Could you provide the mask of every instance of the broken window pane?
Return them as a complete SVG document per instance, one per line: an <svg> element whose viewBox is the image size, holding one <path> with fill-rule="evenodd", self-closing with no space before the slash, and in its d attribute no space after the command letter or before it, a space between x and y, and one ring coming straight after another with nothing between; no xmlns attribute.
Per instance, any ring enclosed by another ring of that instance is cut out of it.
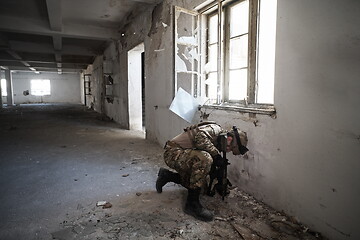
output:
<svg viewBox="0 0 360 240"><path fill-rule="evenodd" d="M191 59L192 65L192 71L194 72L198 72L199 70L199 64L200 64L199 62L198 47L197 47L192 46L187 48L187 53L190 59Z"/></svg>
<svg viewBox="0 0 360 240"><path fill-rule="evenodd" d="M193 37L194 33L194 31L197 27L197 25L196 16L192 16L185 12L178 11L177 14L177 22L182 24L177 24L177 36L178 38L185 37Z"/></svg>
<svg viewBox="0 0 360 240"><path fill-rule="evenodd" d="M198 27L198 13L178 7L175 7L175 49L175 93L180 86L186 91L194 96L196 96L199 90L194 88L198 86L198 75L200 58L198 44L198 34L199 36Z"/></svg>
<svg viewBox="0 0 360 240"><path fill-rule="evenodd" d="M198 68L199 62L199 57L197 53L197 47L188 46L182 45L178 45L178 49L177 53L176 60L175 70L181 72L197 72L199 67Z"/></svg>
<svg viewBox="0 0 360 240"><path fill-rule="evenodd" d="M198 47L191 47L193 48L189 48L189 53L191 57L197 61L199 61L200 57L198 53Z"/></svg>
<svg viewBox="0 0 360 240"><path fill-rule="evenodd" d="M179 89L180 87L184 89L184 90L190 94L192 93L192 74L187 73L183 73L179 72L178 74L177 72L177 77L178 81L177 88Z"/></svg>
<svg viewBox="0 0 360 240"><path fill-rule="evenodd" d="M175 71L178 72L187 72L187 66L184 60L177 54L176 56L175 63Z"/></svg>

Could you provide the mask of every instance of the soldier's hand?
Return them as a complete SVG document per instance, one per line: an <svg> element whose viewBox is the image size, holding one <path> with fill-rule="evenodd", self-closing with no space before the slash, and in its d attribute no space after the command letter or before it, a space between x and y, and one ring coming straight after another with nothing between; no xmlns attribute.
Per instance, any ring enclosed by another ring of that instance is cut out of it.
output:
<svg viewBox="0 0 360 240"><path fill-rule="evenodd" d="M220 167L224 166L225 162L221 155L216 155L213 159L213 163L216 167Z"/></svg>

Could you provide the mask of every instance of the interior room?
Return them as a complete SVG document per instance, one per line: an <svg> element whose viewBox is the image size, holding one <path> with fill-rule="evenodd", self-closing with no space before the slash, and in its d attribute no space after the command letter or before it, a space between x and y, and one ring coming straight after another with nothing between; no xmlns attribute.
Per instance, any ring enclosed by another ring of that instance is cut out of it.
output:
<svg viewBox="0 0 360 240"><path fill-rule="evenodd" d="M355 0L337 1L333 0L81 0L0 0L0 76L1 80L0 103L0 239L273 239L359 239L360 195L360 67L360 2ZM201 203L215 215L211 222L201 221L185 213L187 194L186 188L177 183L167 184L160 195L155 187L160 167L172 170L164 161L164 146L187 127L206 122L215 122L229 131L235 126L246 134L248 152L239 156L228 154L227 177L231 183L227 197L200 195Z"/></svg>

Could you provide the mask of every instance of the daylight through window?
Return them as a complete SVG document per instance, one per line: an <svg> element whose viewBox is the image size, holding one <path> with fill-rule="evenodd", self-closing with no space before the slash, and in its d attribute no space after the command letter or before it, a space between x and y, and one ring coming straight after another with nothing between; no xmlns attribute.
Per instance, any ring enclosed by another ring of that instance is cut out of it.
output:
<svg viewBox="0 0 360 240"><path fill-rule="evenodd" d="M269 0L265 1L257 0L239 0L237 1L219 1L208 5L198 10L201 14L202 34L203 55L202 64L202 70L204 81L203 87L205 96L208 104L239 104L247 106L253 104L274 104L274 68L275 36L276 6L276 0Z"/></svg>
<svg viewBox="0 0 360 240"><path fill-rule="evenodd" d="M196 98L206 107L224 108L259 113L272 114L275 110L274 103L275 45L277 0L219 0L204 4L195 9L196 11L175 7L174 30L175 39L174 44L174 86L175 94L180 87Z"/></svg>
<svg viewBox="0 0 360 240"><path fill-rule="evenodd" d="M256 39L256 27L257 19L256 14L249 14L252 12L257 12L257 1L242 0L244 1L219 2L211 8L207 9L203 14L205 20L206 30L206 50L204 71L205 77L205 93L209 103L218 104L225 102L254 102L255 94L253 90L255 86L255 74L253 74L256 65L255 58L255 44L252 45L251 39Z"/></svg>
<svg viewBox="0 0 360 240"><path fill-rule="evenodd" d="M7 96L7 88L6 79L1 79L1 88L2 96Z"/></svg>
<svg viewBox="0 0 360 240"><path fill-rule="evenodd" d="M32 95L39 96L50 95L50 80L31 80L31 93Z"/></svg>

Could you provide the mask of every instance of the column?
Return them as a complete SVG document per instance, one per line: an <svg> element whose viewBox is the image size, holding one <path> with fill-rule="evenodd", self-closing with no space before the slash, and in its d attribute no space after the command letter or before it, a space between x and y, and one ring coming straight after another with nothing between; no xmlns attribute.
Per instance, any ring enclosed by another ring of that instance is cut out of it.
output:
<svg viewBox="0 0 360 240"><path fill-rule="evenodd" d="M11 71L8 69L6 69L5 72L5 76L7 84L7 106L13 106L14 104L13 94L12 77Z"/></svg>
<svg viewBox="0 0 360 240"><path fill-rule="evenodd" d="M1 83L0 86L0 109L4 108L3 107L2 96L2 92ZM2 78L2 71L0 68L0 81Z"/></svg>

